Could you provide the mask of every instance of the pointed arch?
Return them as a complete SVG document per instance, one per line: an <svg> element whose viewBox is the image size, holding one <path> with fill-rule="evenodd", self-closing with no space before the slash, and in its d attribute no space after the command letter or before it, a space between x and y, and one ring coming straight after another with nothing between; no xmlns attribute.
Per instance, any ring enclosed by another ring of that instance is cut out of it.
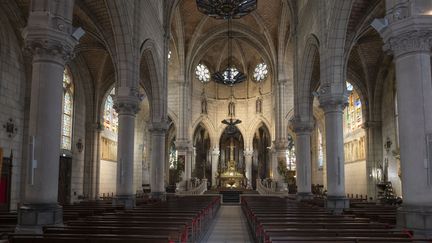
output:
<svg viewBox="0 0 432 243"><path fill-rule="evenodd" d="M218 137L216 132L216 128L210 119L206 116L200 116L192 125L192 131L195 131L197 127L201 124L202 124L202 126L206 128L209 133L210 137L211 147L214 148L218 147ZM191 139L193 139L193 132L191 135Z"/></svg>
<svg viewBox="0 0 432 243"><path fill-rule="evenodd" d="M149 98L151 118L152 122L157 122L161 121L166 120L167 108L165 96L167 84L161 80L161 75L159 71L161 68L157 53L155 42L150 39L146 39L141 46L140 74L141 83L144 88L146 94Z"/></svg>
<svg viewBox="0 0 432 243"><path fill-rule="evenodd" d="M318 38L314 35L310 35L306 42L305 47L304 55L302 59L302 63L300 71L300 77L298 82L295 82L295 89L294 96L296 107L295 105L294 115L302 120L312 120L312 87L314 83L319 82L319 80L313 80L314 76L313 73L319 71L319 66L317 71L316 62L320 59L319 48L319 43Z"/></svg>

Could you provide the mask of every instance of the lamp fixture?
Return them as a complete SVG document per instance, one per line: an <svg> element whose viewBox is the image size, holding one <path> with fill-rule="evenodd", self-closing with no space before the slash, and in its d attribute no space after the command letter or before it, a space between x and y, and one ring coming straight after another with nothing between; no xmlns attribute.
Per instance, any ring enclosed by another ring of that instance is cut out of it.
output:
<svg viewBox="0 0 432 243"><path fill-rule="evenodd" d="M233 65L232 64L232 46L231 25L231 19L228 19L228 52L228 62L227 67L223 70L214 73L213 76L214 81L222 84L232 86L236 84L240 83L246 80L246 78L245 74L240 71Z"/></svg>
<svg viewBox="0 0 432 243"><path fill-rule="evenodd" d="M81 138L79 138L77 143L76 146L79 153L81 153L83 150L84 146Z"/></svg>
<svg viewBox="0 0 432 243"><path fill-rule="evenodd" d="M242 17L248 14L256 9L257 5L257 0L196 0L197 6L199 11L211 17L218 19L237 19Z"/></svg>
<svg viewBox="0 0 432 243"><path fill-rule="evenodd" d="M234 66L233 66L231 61L232 57L232 46L231 23L232 19L238 19L248 14L253 11L257 8L257 0L196 0L198 10L204 14L217 19L226 19L228 23L228 64L226 68L214 73L212 76L215 82L231 86L235 84L240 83L246 80L245 74L240 71Z"/></svg>

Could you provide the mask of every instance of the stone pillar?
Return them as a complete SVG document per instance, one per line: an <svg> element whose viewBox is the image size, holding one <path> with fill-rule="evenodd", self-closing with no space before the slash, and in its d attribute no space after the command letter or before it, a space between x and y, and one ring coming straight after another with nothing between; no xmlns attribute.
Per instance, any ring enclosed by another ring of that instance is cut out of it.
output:
<svg viewBox="0 0 432 243"><path fill-rule="evenodd" d="M163 121L159 123L152 123L150 130L151 134L152 141L151 160L151 197L156 198L165 199L165 192L164 178L165 170L164 172L165 165L164 167L165 159L165 145L167 126Z"/></svg>
<svg viewBox="0 0 432 243"><path fill-rule="evenodd" d="M116 95L115 100L115 108L118 114L119 123L118 132L118 138L117 155L118 159L117 164L116 198L114 200L114 204L124 204L126 208L133 208L135 204L135 193L133 181L134 169L134 145L135 123L135 116L139 109L140 100L136 95L124 96ZM119 88L116 94L119 94L120 90Z"/></svg>
<svg viewBox="0 0 432 243"><path fill-rule="evenodd" d="M378 181L376 176L376 171L378 167L378 163L380 160L382 164L382 153L383 144L382 139L382 135L381 122L375 121L368 121L364 123L363 127L366 133L366 142L367 147L365 148L366 156L366 173L367 189L368 201L371 197L374 201L377 196L377 186Z"/></svg>
<svg viewBox="0 0 432 243"><path fill-rule="evenodd" d="M319 98L320 106L324 111L325 115L326 147L327 183L327 197L326 206L331 212L340 213L345 208L349 208L349 201L346 197L345 192L344 155L343 126L343 110L347 103L347 93L339 94L331 94L330 85L322 85L319 91Z"/></svg>
<svg viewBox="0 0 432 243"><path fill-rule="evenodd" d="M412 1L400 4L389 5L386 18L389 24L379 31L385 42L384 49L393 54L395 63L399 118L400 151L402 178L403 205L398 209L397 220L398 226L414 230L416 235L432 236L432 90L431 67L432 21L432 15L415 12L421 10L430 10L432 6L430 1ZM418 5L427 4L428 8Z"/></svg>
<svg viewBox="0 0 432 243"><path fill-rule="evenodd" d="M73 0L68 3L63 3L64 13L57 12L52 4L47 4L43 7L44 1L33 1L28 20L28 25L23 32L26 53L32 55L32 80L29 117L29 152L26 175L24 197L21 206L18 210L18 220L17 231L21 233L41 233L43 225L53 225L62 224L63 220L62 209L58 204L58 182L60 150L63 90L62 85L65 63L69 59L77 40L71 37L72 27L71 23ZM54 20L56 28L52 28Z"/></svg>
<svg viewBox="0 0 432 243"><path fill-rule="evenodd" d="M311 134L313 130L314 126L314 121L308 121L304 122L296 120L291 121L291 123L296 136L295 149L296 147L296 170L297 198L299 200L308 199L312 199L313 197L311 189L311 175L312 171L311 166Z"/></svg>
<svg viewBox="0 0 432 243"><path fill-rule="evenodd" d="M184 140L180 141L178 140L175 142L176 146L178 158L176 159L180 160L179 159L183 160L184 166L184 175L182 178L182 183L184 183L184 188L185 190L189 189L187 184L189 180L190 182L192 169L191 164L191 152L190 143L188 140Z"/></svg>
<svg viewBox="0 0 432 243"><path fill-rule="evenodd" d="M247 149L244 151L245 161L245 167L247 182L247 189L252 189L252 163L253 153L253 149Z"/></svg>
<svg viewBox="0 0 432 243"><path fill-rule="evenodd" d="M218 149L217 147L213 149L211 153L212 173L212 179L211 177L212 183L212 187L215 188L218 186L217 183L218 168L219 160L220 153L219 148Z"/></svg>
<svg viewBox="0 0 432 243"><path fill-rule="evenodd" d="M190 152L191 152L191 171L193 176L196 177L197 177L196 164L196 148L194 147L193 146Z"/></svg>

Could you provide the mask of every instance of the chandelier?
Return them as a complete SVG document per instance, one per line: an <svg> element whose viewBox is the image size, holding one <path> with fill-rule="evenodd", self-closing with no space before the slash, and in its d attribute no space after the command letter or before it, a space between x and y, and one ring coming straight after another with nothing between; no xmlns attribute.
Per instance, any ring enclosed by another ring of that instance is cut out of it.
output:
<svg viewBox="0 0 432 243"><path fill-rule="evenodd" d="M243 17L251 12L256 9L257 5L257 0L196 0L197 6L198 6L198 10L208 16L213 17L217 19L237 19Z"/></svg>
<svg viewBox="0 0 432 243"><path fill-rule="evenodd" d="M240 83L246 80L246 78L245 74L240 71L234 66L232 64L232 46L231 25L231 19L228 19L228 36L227 34L228 40L228 54L227 52L228 58L228 63L226 68L213 74L213 78L215 82L220 83L226 85L232 86L236 84Z"/></svg>

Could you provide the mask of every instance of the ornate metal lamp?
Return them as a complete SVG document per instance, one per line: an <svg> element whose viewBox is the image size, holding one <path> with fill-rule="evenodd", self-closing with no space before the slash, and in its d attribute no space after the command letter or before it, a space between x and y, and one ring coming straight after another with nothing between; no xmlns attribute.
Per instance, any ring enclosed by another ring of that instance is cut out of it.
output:
<svg viewBox="0 0 432 243"><path fill-rule="evenodd" d="M228 19L228 64L226 68L226 69L216 72L213 74L213 78L215 82L220 83L226 85L232 86L236 84L240 83L246 80L246 78L245 74L236 69L232 64L232 46L231 25L231 19Z"/></svg>
<svg viewBox="0 0 432 243"><path fill-rule="evenodd" d="M228 64L226 68L222 70L217 72L212 75L215 82L231 86L235 84L240 83L246 80L245 74L236 69L231 63L232 53L231 20L240 18L248 14L256 9L257 5L257 0L197 0L196 2L199 11L211 17L218 19L226 19L228 23Z"/></svg>
<svg viewBox="0 0 432 243"><path fill-rule="evenodd" d="M256 9L257 5L257 0L196 0L198 10L207 15L214 18L219 19L237 19L242 17L248 14Z"/></svg>

